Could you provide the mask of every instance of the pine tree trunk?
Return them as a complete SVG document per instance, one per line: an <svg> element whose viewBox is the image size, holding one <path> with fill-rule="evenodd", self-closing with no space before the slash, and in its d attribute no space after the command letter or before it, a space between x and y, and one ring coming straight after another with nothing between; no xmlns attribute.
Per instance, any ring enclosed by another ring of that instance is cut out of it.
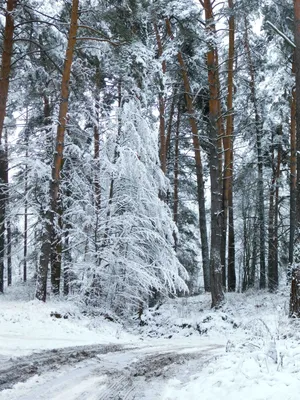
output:
<svg viewBox="0 0 300 400"><path fill-rule="evenodd" d="M51 251L51 290L54 295L60 295L60 285L62 265L62 234L61 234L63 226L62 221L62 216L63 212L60 198L57 203L56 214L56 223L53 222L52 228Z"/></svg>
<svg viewBox="0 0 300 400"><path fill-rule="evenodd" d="M99 236L100 220L101 200L101 196L100 171L100 135L99 128L100 106L100 98L101 80L100 69L99 65L96 66L95 83L95 99L94 132L94 197L95 215L96 219L95 223L94 240L96 259L98 259L99 251Z"/></svg>
<svg viewBox="0 0 300 400"><path fill-rule="evenodd" d="M1 145L3 133L4 121L6 113L6 108L8 96L9 84L11 69L11 63L13 47L14 23L13 15L17 2L16 0L7 0L7 9L5 13L5 25L3 41L2 64L0 70L0 145Z"/></svg>
<svg viewBox="0 0 300 400"><path fill-rule="evenodd" d="M250 87L253 106L255 119L256 140L257 160L257 172L258 176L257 181L257 189L258 195L257 199L258 215L260 238L260 288L263 289L266 287L266 279L265 246L266 242L265 227L265 217L264 194L263 162L262 147L262 125L258 109L256 93L255 75L249 42L248 33L248 23L245 17L245 47L247 55L250 78Z"/></svg>
<svg viewBox="0 0 300 400"><path fill-rule="evenodd" d="M210 149L209 160L211 187L211 249L210 260L211 282L212 307L219 307L224 299L222 287L222 269L221 254L222 220L222 165L220 162L220 154L222 154L222 144L220 139L222 136L220 121L221 116L220 95L220 89L218 69L219 69L218 63L217 50L213 41L209 41L209 50L207 54L207 61L209 92L209 133ZM215 36L215 28L212 4L210 0L204 0L202 4L205 10L206 28L209 33Z"/></svg>
<svg viewBox="0 0 300 400"><path fill-rule="evenodd" d="M228 243L228 291L236 291L236 284L235 261L235 237L234 222L233 199L233 187L232 183L233 165L233 145L232 143L231 152L230 167L231 173L231 177L229 189L228 203L229 213L229 219L228 224L229 222ZM232 140L233 143L233 137Z"/></svg>
<svg viewBox="0 0 300 400"><path fill-rule="evenodd" d="M66 297L69 294L70 290L70 283L71 285L70 278L70 271L72 259L71 257L70 244L69 230L71 229L71 226L67 224L64 234L65 238L64 245L64 260L63 281L63 293Z"/></svg>
<svg viewBox="0 0 300 400"><path fill-rule="evenodd" d="M296 133L297 167L297 202L296 209L297 219L296 217L297 224L297 228L299 231L300 223L300 159L299 155L300 149L300 0L294 0L294 11L295 25L294 40L296 47L294 51L294 61L296 84Z"/></svg>
<svg viewBox="0 0 300 400"><path fill-rule="evenodd" d="M292 276L291 288L290 301L290 305L289 316L292 317L296 318L300 318L300 267L298 266L294 268L293 267Z"/></svg>
<svg viewBox="0 0 300 400"><path fill-rule="evenodd" d="M257 258L258 242L256 234L254 233L253 236L252 240L253 242L252 250L251 265L250 271L249 288L253 288L255 284L255 279L257 262ZM257 217L256 215L253 224L253 232L255 232L257 231Z"/></svg>
<svg viewBox="0 0 300 400"><path fill-rule="evenodd" d="M28 187L28 164L27 166L28 158L29 136L28 128L26 126L25 135L25 148L26 146L25 155L26 163L25 167L24 176L24 228L23 249L23 281L26 282L27 280L27 265L28 243L28 201L27 197Z"/></svg>
<svg viewBox="0 0 300 400"><path fill-rule="evenodd" d="M11 233L11 221L9 217L7 217L6 220L6 226L7 236L6 234L7 242L7 285L10 286L12 285L12 249L11 242L12 238Z"/></svg>
<svg viewBox="0 0 300 400"><path fill-rule="evenodd" d="M0 293L3 293L4 289L4 266L5 244L5 213L6 191L6 187L5 183L6 177L6 155L2 140L8 95L10 75L11 71L11 63L13 47L14 23L13 15L16 5L16 0L7 0L7 8L5 12L5 24L2 47L3 45L0 73Z"/></svg>
<svg viewBox="0 0 300 400"><path fill-rule="evenodd" d="M273 165L273 173L272 184L270 192L270 203L269 226L269 245L268 268L268 287L271 292L275 291L278 287L278 227L279 187L280 172L281 162L281 146L282 126L280 125L277 129L277 141L278 139L277 147L277 160L275 166L274 152L274 148L273 151L272 161Z"/></svg>
<svg viewBox="0 0 300 400"><path fill-rule="evenodd" d="M291 109L291 114L290 137L290 199L290 225L289 248L289 264L292 265L293 261L294 243L297 217L296 216L296 207L297 185L297 163L296 140L296 93L295 89L292 90Z"/></svg>
<svg viewBox="0 0 300 400"><path fill-rule="evenodd" d="M168 169L168 159L170 158L169 153L170 155L170 146L171 142L172 126L175 109L176 97L177 91L175 87L172 94L172 99L169 116L168 124L167 128L166 143L166 159L167 157L166 166L166 172Z"/></svg>
<svg viewBox="0 0 300 400"><path fill-rule="evenodd" d="M279 281L278 268L278 262L279 264L278 256L279 252L278 251L278 226L279 220L278 222L279 214L279 188L281 169L282 146L281 142L282 130L282 126L280 126L279 133L279 140L277 154L278 152L277 160L276 175L276 179L275 202L274 225L274 239L275 255L273 263L274 263L273 268L273 280L274 284L272 289L275 290L278 288Z"/></svg>
<svg viewBox="0 0 300 400"><path fill-rule="evenodd" d="M201 156L201 149L197 124L191 96L191 90L189 80L185 63L181 52L178 52L177 56L181 70L185 91L185 96L187 109L189 116L189 120L192 132L195 162L196 166L197 188L197 194L199 214L199 220L201 240L204 285L205 291L210 291L211 287L210 278L210 267L209 254L206 219L205 200L205 195L202 163Z"/></svg>
<svg viewBox="0 0 300 400"><path fill-rule="evenodd" d="M164 173L166 173L166 146L165 123L165 101L163 83L164 82L160 81L159 104L159 123L160 143L159 156L160 158L161 168ZM158 52L158 56L161 57L163 53L163 49L161 40L158 28L156 23L154 23L154 28L157 44ZM166 64L163 60L162 67L162 73L165 74L166 70Z"/></svg>
<svg viewBox="0 0 300 400"><path fill-rule="evenodd" d="M205 291L210 291L210 264L206 218L205 201L205 195L202 163L201 156L201 151L198 128L195 117L195 113L192 100L190 84L186 66L181 52L179 50L177 57L181 70L185 92L186 105L189 116L190 127L191 127L195 161L196 167L197 189L197 195L199 215L199 223L201 242L204 287ZM166 18L166 28L168 36L173 40L173 36L170 21Z"/></svg>
<svg viewBox="0 0 300 400"><path fill-rule="evenodd" d="M273 289L273 264L276 250L274 244L274 232L275 210L275 197L276 175L275 164L274 145L272 151L271 161L272 165L272 177L270 189L269 204L269 211L268 242L269 240L268 247L268 286L270 291L274 290ZM273 146L273 139L272 144Z"/></svg>
<svg viewBox="0 0 300 400"><path fill-rule="evenodd" d="M223 232L223 239L226 247L227 225L227 214L229 218L228 223L228 256L227 279L227 286L229 292L235 291L236 287L235 258L234 224L232 187L233 177L233 146L234 124L233 95L234 88L233 85L234 65L235 45L235 21L233 13L233 0L228 0L228 4L231 14L229 20L229 40L228 63L228 83L227 106L227 115L226 134L223 143L225 156L223 189L224 197L224 212L225 232Z"/></svg>
<svg viewBox="0 0 300 400"><path fill-rule="evenodd" d="M9 215L6 215L5 220L6 218L6 243L7 251L6 249L7 265L7 285L11 287L12 281L12 260L11 229L11 220ZM7 129L5 129L5 158L6 164L5 168L6 174L5 178L6 192L5 209L9 204L9 198L8 189L9 181L8 172L9 168L8 161L8 138Z"/></svg>
<svg viewBox="0 0 300 400"><path fill-rule="evenodd" d="M296 133L297 167L297 193L296 216L296 228L299 232L300 216L300 159L299 155L300 149L300 0L294 0L294 21L295 25L294 30L294 42L296 46L294 53L294 60L296 83ZM300 274L299 259L295 260L296 264L292 271L292 277L290 301L290 315L299 318L300 316ZM299 233L298 231L296 243L297 241L296 248L299 247Z"/></svg>
<svg viewBox="0 0 300 400"><path fill-rule="evenodd" d="M46 217L46 227L42 239L43 241L41 251L40 262L38 272L38 279L36 293L37 298L44 301L46 300L47 277L48 265L50 260L51 248L51 242L55 228L55 221L59 208L60 177L63 159L63 155L64 139L67 121L68 101L69 94L70 76L78 26L78 16L79 0L72 0L71 22L66 52L61 87L61 100L59 110L58 124L57 131L56 142L52 172L52 179L50 185L50 210ZM55 292L59 293L61 271L58 268L51 273L56 278L52 283Z"/></svg>
<svg viewBox="0 0 300 400"><path fill-rule="evenodd" d="M0 293L4 293L4 269L5 247L5 217L6 195L6 155L5 151L0 148Z"/></svg>
<svg viewBox="0 0 300 400"><path fill-rule="evenodd" d="M178 215L179 195L178 197L179 189L179 139L180 117L180 105L178 104L177 120L176 124L175 143L175 147L174 168L174 196L173 215L173 219L177 226L178 222ZM175 252L177 249L177 239L176 235L174 235L175 247Z"/></svg>

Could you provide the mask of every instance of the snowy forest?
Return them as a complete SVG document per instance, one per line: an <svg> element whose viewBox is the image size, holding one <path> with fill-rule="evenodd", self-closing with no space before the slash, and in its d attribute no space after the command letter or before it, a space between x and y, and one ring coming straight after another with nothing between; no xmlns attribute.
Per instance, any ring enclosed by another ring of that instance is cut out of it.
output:
<svg viewBox="0 0 300 400"><path fill-rule="evenodd" d="M200 399L297 400L299 395L300 266L300 1L275 0L0 0L0 400L29 399L133 399L196 400ZM58 364L70 366L87 359L81 371L63 370L73 383L72 394L51 375ZM49 375L43 378L52 392L45 396L43 383L19 383L46 371ZM37 350L49 351L33 357L34 364L19 358L13 363L11 357L23 357ZM184 358L175 375L168 372L178 361L179 353ZM133 380L124 379L124 355ZM96 379L95 366L101 353L101 374ZM193 379L184 365L199 372ZM101 398L94 395L101 385L104 391ZM154 344L153 337L170 341ZM107 384L109 377L114 376L115 386ZM81 384L92 376L91 386ZM64 346L84 346L72 351ZM60 355L50 352L61 348Z"/></svg>
<svg viewBox="0 0 300 400"><path fill-rule="evenodd" d="M194 295L205 291L211 293L213 308L221 305L226 291L245 291L250 288L276 290L280 281L297 282L298 224L300 203L300 162L297 158L297 120L300 128L300 110L296 106L297 83L300 78L300 51L295 44L300 38L294 24L293 6L285 1L236 1L220 2L205 0L163 1L21 1L9 0L1 4L2 52L0 90L0 180L0 292L19 281L36 280L36 297L45 302L48 295L73 295L88 304L105 306L121 314L129 310L139 310L169 295ZM291 315L300 316L297 283L292 286ZM300 16L300 2L295 1L296 24Z"/></svg>

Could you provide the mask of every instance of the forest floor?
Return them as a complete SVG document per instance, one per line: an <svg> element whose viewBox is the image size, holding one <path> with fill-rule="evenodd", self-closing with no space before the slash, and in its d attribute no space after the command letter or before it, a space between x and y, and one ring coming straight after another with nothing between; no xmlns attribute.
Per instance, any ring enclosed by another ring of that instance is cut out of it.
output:
<svg viewBox="0 0 300 400"><path fill-rule="evenodd" d="M119 322L112 322L102 313L92 315L84 313L74 302L52 301L42 304L32 299L31 291L19 287L0 297L0 400L73 400L78 399L85 400L143 400L212 400L217 398L227 400L298 400L300 388L300 322L287 318L288 305L287 290L272 295L266 292L226 295L226 301L221 310L210 310L210 296L206 294L194 297L175 299L144 313L142 326L134 319L126 326Z"/></svg>

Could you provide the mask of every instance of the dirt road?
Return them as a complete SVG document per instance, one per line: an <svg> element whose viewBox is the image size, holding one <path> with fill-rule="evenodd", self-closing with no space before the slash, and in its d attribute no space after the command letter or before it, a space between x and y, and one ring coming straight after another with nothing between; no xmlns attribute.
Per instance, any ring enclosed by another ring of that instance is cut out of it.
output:
<svg viewBox="0 0 300 400"><path fill-rule="evenodd" d="M126 346L85 346L46 351L17 359L3 361L0 367L0 400L100 400L134 400L145 399L150 400L163 398L163 392L168 380L172 378L180 379L183 383L189 380L190 374L200 370L208 362L215 358L219 352L220 346L195 347L195 345L173 345L167 341L165 346L160 345L132 347Z"/></svg>

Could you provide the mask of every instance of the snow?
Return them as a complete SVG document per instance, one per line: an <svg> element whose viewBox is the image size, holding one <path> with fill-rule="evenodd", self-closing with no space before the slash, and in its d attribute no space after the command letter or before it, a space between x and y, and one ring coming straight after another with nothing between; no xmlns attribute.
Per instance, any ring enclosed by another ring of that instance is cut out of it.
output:
<svg viewBox="0 0 300 400"><path fill-rule="evenodd" d="M131 335L126 333L121 325L116 323L113 324L101 317L95 319L82 315L78 306L72 302L54 301L43 303L37 300L30 300L26 301L18 299L15 295L20 286L13 288L6 294L0 296L0 357L14 357L27 355L35 351L73 346L77 346L96 344L120 343L125 342L129 343L137 340ZM57 318L50 314L57 313L61 314L62 318Z"/></svg>
<svg viewBox="0 0 300 400"><path fill-rule="evenodd" d="M217 338L223 334L227 341L226 353L211 361L199 372L191 374L188 382L184 382L178 377L169 380L163 393L161 399L166 400L181 400L185 399L194 400L201 398L201 400L224 399L238 400L242 399L253 400L294 400L299 399L300 375L299 327L298 322L289 319L286 312L288 300L285 295L273 295L264 292L257 294L226 294L227 302L221 311L213 312L206 310L205 314L211 317L210 324L207 335L211 338ZM230 315L234 319L236 328L230 323L225 329L225 324ZM224 324L219 324L220 316ZM224 316L228 317L224 322ZM194 318L193 312L190 317Z"/></svg>
<svg viewBox="0 0 300 400"><path fill-rule="evenodd" d="M100 355L97 360L86 360L74 366L62 366L58 370L36 375L25 382L16 384L13 389L0 392L0 400L31 399L51 399L60 400L118 398L109 397L109 393L141 393L135 398L170 400L210 400L221 399L240 400L298 400L300 385L300 322L289 319L287 314L288 300L285 290L277 294L270 294L266 292L239 294L226 294L226 302L221 310L210 310L210 296L205 294L195 297L170 300L156 309L149 310L144 316L144 326L137 328L137 321L131 323L131 328L106 320L102 317L93 318L83 315L75 304L61 301L51 301L45 304L30 299L26 301L16 298L10 293L0 297L0 357L12 357L29 354L38 350L97 343L116 343L128 345L124 351ZM153 374L163 355L174 354L177 361L161 369L163 374ZM68 319L50 317L52 311L69 315ZM143 362L141 377L131 372ZM154 356L158 358L157 364L151 364L149 360ZM131 389L132 382L136 382L136 386Z"/></svg>

